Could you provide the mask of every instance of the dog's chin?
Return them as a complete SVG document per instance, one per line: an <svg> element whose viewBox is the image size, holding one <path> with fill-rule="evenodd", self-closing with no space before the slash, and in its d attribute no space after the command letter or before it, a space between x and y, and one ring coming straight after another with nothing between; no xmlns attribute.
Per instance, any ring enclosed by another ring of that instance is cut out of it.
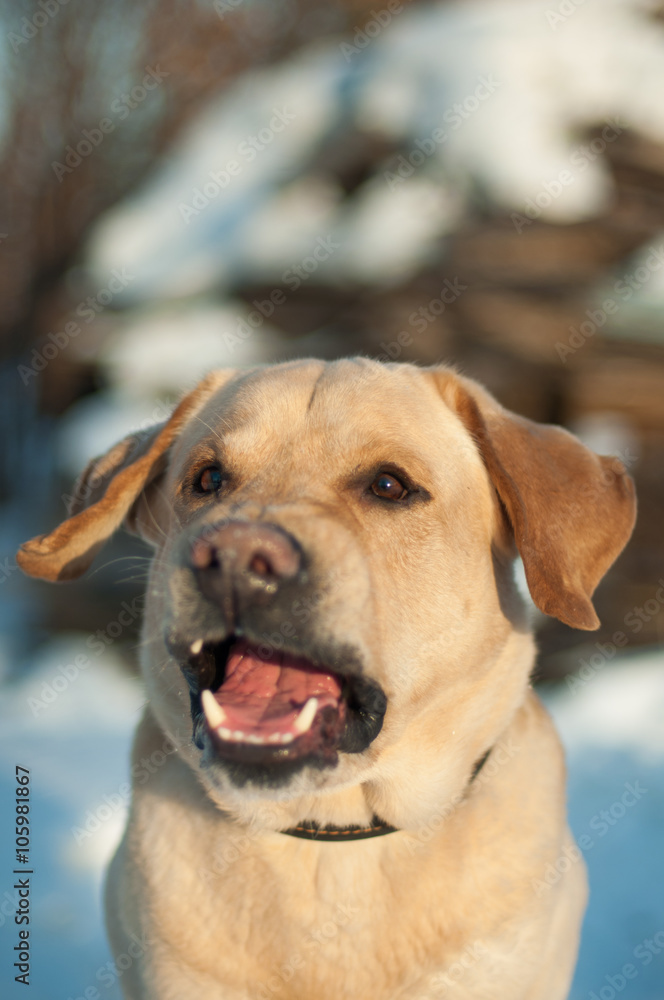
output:
<svg viewBox="0 0 664 1000"><path fill-rule="evenodd" d="M364 674L358 655L348 647L303 648L274 650L247 635L207 636L191 642L180 637L166 641L170 651L180 666L190 690L193 741L201 752L200 764L207 779L215 789L250 789L294 794L296 790L308 792L325 785L339 767L340 754L360 754L370 746L381 730L388 699L379 684Z"/></svg>

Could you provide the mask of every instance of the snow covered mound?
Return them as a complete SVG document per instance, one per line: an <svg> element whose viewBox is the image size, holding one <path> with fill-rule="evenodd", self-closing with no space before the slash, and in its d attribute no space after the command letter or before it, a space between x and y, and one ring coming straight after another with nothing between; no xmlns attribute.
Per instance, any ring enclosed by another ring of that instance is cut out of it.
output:
<svg viewBox="0 0 664 1000"><path fill-rule="evenodd" d="M627 128L658 142L664 140L664 24L653 16L657 4L648 0L464 0L401 7L392 15L378 3L374 17L351 37L333 38L307 46L286 63L245 74L232 91L211 103L183 134L168 159L140 192L105 216L91 247L93 279L99 283L121 258L132 275L131 294L139 301L199 294L212 286L220 290L238 281L287 283L312 253L319 237L332 241L335 250L316 264L316 281L380 283L408 275L458 223L471 196L522 216L527 226L533 218L568 223L592 217L607 207L612 190L605 152ZM352 210L316 155L323 143L340 145L355 130L388 137L401 152L380 164L353 195Z"/></svg>

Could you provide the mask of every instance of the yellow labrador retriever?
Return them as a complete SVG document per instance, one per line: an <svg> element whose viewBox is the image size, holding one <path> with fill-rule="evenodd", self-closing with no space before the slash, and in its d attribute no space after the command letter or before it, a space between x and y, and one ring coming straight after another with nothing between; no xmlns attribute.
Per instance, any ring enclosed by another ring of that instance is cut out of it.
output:
<svg viewBox="0 0 664 1000"><path fill-rule="evenodd" d="M538 425L504 410L481 386L445 367L425 369L358 358L328 363L312 360L241 371L214 371L180 402L168 422L126 439L89 465L79 482L70 518L52 532L24 544L18 558L25 572L54 581L77 577L121 524L155 547L148 588L142 666L149 702L134 743L135 763L152 759L151 774L138 767L128 827L107 877L108 927L123 989L128 1000L424 1000L448 995L463 1000L561 1000L568 995L586 896L584 865L566 824L563 756L552 723L528 684L535 652L527 613L513 581L512 563L518 549L536 606L577 629L597 628L591 593L630 537L636 510L632 483L618 460L596 456L561 428ZM543 890L545 872L563 856L571 860L562 879Z"/></svg>

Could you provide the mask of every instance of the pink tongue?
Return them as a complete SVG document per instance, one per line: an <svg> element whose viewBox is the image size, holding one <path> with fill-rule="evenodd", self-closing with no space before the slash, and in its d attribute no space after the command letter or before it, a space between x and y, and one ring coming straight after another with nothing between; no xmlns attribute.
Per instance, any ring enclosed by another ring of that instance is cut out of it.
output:
<svg viewBox="0 0 664 1000"><path fill-rule="evenodd" d="M293 723L301 710L310 698L317 697L319 711L326 706L338 707L341 695L341 685L334 675L318 670L304 660L277 651L268 659L261 658L249 644L242 640L233 645L228 659L224 683L215 694L215 698L225 711L227 718L226 726L230 729L265 736L273 732L291 732Z"/></svg>

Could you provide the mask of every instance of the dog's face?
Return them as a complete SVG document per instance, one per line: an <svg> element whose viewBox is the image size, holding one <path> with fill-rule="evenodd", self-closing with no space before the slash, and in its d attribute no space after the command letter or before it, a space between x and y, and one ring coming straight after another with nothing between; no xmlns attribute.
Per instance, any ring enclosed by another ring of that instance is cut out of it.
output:
<svg viewBox="0 0 664 1000"><path fill-rule="evenodd" d="M223 787L227 784L302 791L365 779L384 745L425 705L428 709L464 676L485 669L487 647L503 646L512 626L501 612L492 558L492 539L500 535L499 512L480 455L457 417L444 405L434 385L407 368L394 370L348 362L328 367L318 363L264 370L228 383L204 404L176 443L160 492L159 524L165 527L150 585L151 601L147 634L155 642L150 661L161 668L167 651L190 687L194 737L210 780ZM163 705L164 717L172 724L181 704ZM161 681L152 685L152 698L164 701Z"/></svg>
<svg viewBox="0 0 664 1000"><path fill-rule="evenodd" d="M216 372L184 399L167 425L122 443L88 468L79 484L74 516L51 535L26 544L20 558L28 572L56 579L79 574L121 519L155 546L146 610L144 672L153 714L172 737L188 729L194 740L181 751L219 804L241 811L248 801L291 800L360 785L372 807L388 820L401 825L435 784L436 797L498 737L523 695L533 654L524 611L510 573L517 541L534 599L542 609L582 629L597 627L589 595L626 541L633 522L633 490L619 463L595 457L565 432L531 424L504 411L481 388L443 368L427 370L355 359L332 363L307 361L242 372Z"/></svg>

